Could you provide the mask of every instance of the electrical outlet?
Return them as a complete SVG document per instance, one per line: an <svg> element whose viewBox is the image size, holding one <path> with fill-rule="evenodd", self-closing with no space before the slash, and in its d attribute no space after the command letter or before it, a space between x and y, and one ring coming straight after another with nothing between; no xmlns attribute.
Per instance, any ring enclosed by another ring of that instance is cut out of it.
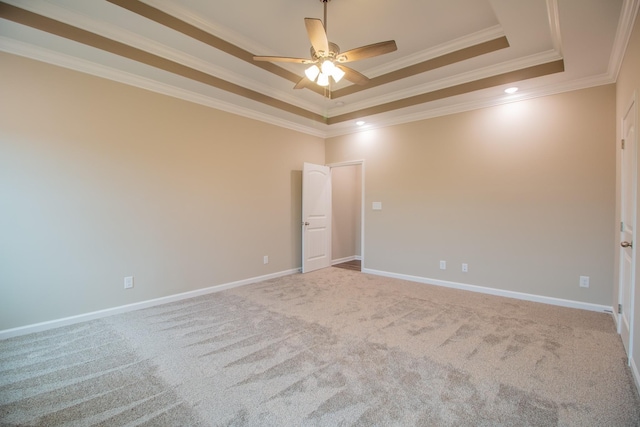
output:
<svg viewBox="0 0 640 427"><path fill-rule="evenodd" d="M468 264L466 263L462 263L462 272L468 272Z"/></svg>
<svg viewBox="0 0 640 427"><path fill-rule="evenodd" d="M263 262L264 264L268 264L269 263L269 259L267 255L266 254L263 258Z"/></svg>
<svg viewBox="0 0 640 427"><path fill-rule="evenodd" d="M134 280L133 276L129 276L124 278L124 289L129 289L133 288L134 284Z"/></svg>
<svg viewBox="0 0 640 427"><path fill-rule="evenodd" d="M580 276L579 282L579 286L583 288L589 288L589 284L590 280L589 276Z"/></svg>
<svg viewBox="0 0 640 427"><path fill-rule="evenodd" d="M442 270L446 270L446 261L442 260L440 262L440 269Z"/></svg>

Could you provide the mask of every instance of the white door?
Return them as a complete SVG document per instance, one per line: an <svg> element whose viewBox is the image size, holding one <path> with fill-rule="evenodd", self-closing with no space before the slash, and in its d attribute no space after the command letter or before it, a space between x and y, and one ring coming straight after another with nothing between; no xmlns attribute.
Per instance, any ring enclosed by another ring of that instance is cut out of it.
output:
<svg viewBox="0 0 640 427"><path fill-rule="evenodd" d="M304 163L302 182L302 272L304 273L331 266L331 176L330 167Z"/></svg>
<svg viewBox="0 0 640 427"><path fill-rule="evenodd" d="M635 246L639 242L635 242L636 196L636 170L637 166L636 155L637 146L636 135L636 102L634 101L624 117L622 127L623 134L621 172L621 237L619 307L619 326L621 335L629 360L631 360L632 344L633 306L635 275Z"/></svg>

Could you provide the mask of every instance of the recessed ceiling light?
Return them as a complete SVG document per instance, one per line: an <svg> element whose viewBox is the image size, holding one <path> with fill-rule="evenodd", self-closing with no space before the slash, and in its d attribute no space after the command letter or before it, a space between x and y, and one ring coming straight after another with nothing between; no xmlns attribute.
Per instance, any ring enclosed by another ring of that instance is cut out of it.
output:
<svg viewBox="0 0 640 427"><path fill-rule="evenodd" d="M346 105L343 103L345 102L340 101L338 101L334 104L339 107Z"/></svg>
<svg viewBox="0 0 640 427"><path fill-rule="evenodd" d="M510 87L506 89L505 88L505 93L509 94L513 94L518 91L518 87Z"/></svg>
<svg viewBox="0 0 640 427"><path fill-rule="evenodd" d="M365 124L366 122L361 120L359 121L358 121L355 123L359 126L361 126Z"/></svg>

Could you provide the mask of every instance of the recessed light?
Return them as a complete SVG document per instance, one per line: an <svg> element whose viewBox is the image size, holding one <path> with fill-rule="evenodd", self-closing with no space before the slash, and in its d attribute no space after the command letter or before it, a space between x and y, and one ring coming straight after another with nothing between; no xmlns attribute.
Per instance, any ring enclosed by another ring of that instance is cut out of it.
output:
<svg viewBox="0 0 640 427"><path fill-rule="evenodd" d="M345 105L344 102L340 101L338 101L334 104L338 107L344 106Z"/></svg>
<svg viewBox="0 0 640 427"><path fill-rule="evenodd" d="M355 123L359 126L361 126L365 124L366 122L361 120L359 121L358 121Z"/></svg>
<svg viewBox="0 0 640 427"><path fill-rule="evenodd" d="M517 92L518 91L518 87L510 87L504 90L504 92L508 94L513 94Z"/></svg>

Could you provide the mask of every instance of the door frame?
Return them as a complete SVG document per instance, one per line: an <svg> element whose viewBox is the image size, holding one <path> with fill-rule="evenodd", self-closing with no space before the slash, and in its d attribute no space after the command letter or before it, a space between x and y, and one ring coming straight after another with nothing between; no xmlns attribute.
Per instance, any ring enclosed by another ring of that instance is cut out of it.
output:
<svg viewBox="0 0 640 427"><path fill-rule="evenodd" d="M361 218L360 243L361 271L364 271L365 267L365 159L349 161L332 163L326 165L331 169L339 167L354 166L361 166L361 213L360 211Z"/></svg>
<svg viewBox="0 0 640 427"><path fill-rule="evenodd" d="M640 152L638 132L639 120L638 91L635 89L630 100L626 105L620 121L620 144L625 135L624 121L632 107L636 109L632 116L635 122L634 140L635 154L632 160L633 177L632 200L630 201L633 205L634 228L632 237L634 244L632 251L632 261L629 284L630 288L629 291L630 301L628 301L629 319L629 338L627 360L630 365L633 355L634 318L636 313L634 309L635 303L635 299L637 256L638 252L635 245L636 242L638 222L637 209L638 193L638 153ZM618 265L618 304L623 304L624 294L622 286L624 279L623 270L624 256L623 249L619 245L622 240L623 234L622 229L618 234L618 249L620 259ZM623 194L622 188L623 170L623 163L621 158L621 166L619 174L620 178L620 206L621 226L622 224ZM622 333L623 314L619 313L615 316L617 323L617 329L618 335Z"/></svg>

